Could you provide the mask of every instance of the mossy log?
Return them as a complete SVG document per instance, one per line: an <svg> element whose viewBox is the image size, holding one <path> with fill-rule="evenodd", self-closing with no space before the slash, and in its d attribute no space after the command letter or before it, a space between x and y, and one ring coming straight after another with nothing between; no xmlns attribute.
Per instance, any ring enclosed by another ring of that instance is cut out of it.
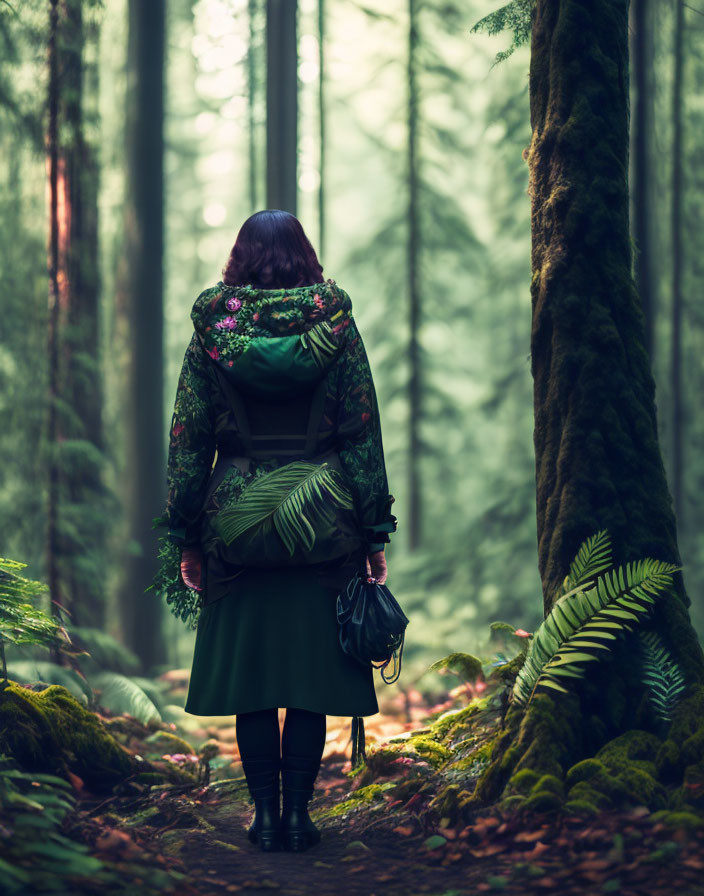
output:
<svg viewBox="0 0 704 896"><path fill-rule="evenodd" d="M115 740L96 715L83 707L64 686L54 685L37 692L10 680L0 692L0 752L12 756L24 770L51 773L66 777L69 771L81 778L89 790L96 793L110 793L114 786L128 777L145 771L145 763L138 762Z"/></svg>

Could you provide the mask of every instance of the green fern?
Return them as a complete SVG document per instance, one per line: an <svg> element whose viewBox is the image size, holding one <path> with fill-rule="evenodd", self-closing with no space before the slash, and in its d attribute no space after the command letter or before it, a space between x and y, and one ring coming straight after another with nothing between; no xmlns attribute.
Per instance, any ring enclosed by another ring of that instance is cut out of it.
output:
<svg viewBox="0 0 704 896"><path fill-rule="evenodd" d="M651 702L659 719L664 722L670 722L672 712L685 688L685 678L679 666L655 631L639 632L640 649L643 669L643 681L647 685Z"/></svg>
<svg viewBox="0 0 704 896"><path fill-rule="evenodd" d="M587 582L599 573L609 568L612 564L610 539L607 530L601 530L584 541L572 563L568 574L565 578L561 594Z"/></svg>
<svg viewBox="0 0 704 896"><path fill-rule="evenodd" d="M565 678L582 678L585 671L584 664L597 660L610 649L618 638L635 627L649 612L657 597L672 584L671 574L680 567L662 561L646 558L606 572L597 578L593 587L585 588L583 583L562 594L531 640L525 661L516 678L512 698L517 704L529 704L537 687L543 687L563 693L568 691L559 681ZM596 536L591 544L585 543L572 566L570 575L585 581L603 561L602 549L594 549L599 543Z"/></svg>
<svg viewBox="0 0 704 896"><path fill-rule="evenodd" d="M117 714L130 714L145 725L155 720L161 722L161 714L156 706L140 685L130 678L110 671L106 671L91 677L91 683L100 693L97 704Z"/></svg>
<svg viewBox="0 0 704 896"><path fill-rule="evenodd" d="M333 357L338 347L330 324L327 320L323 320L304 333L300 334L300 340L302 345L311 352L317 364L322 367Z"/></svg>
<svg viewBox="0 0 704 896"><path fill-rule="evenodd" d="M342 480L339 473L325 462L319 465L300 460L266 473L248 485L235 505L220 512L215 519L215 526L224 541L229 544L245 531L255 526L274 526L291 557L299 544L310 550L315 542L315 525L321 522L329 524L337 508L354 509L353 497Z"/></svg>

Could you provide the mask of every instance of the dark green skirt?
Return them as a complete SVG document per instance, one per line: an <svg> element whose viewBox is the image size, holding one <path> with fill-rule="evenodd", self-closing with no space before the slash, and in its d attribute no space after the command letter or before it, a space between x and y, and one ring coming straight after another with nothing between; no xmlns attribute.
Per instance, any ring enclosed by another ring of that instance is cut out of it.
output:
<svg viewBox="0 0 704 896"><path fill-rule="evenodd" d="M328 567L324 570L307 567L284 569L249 568L229 580L215 574L212 567L207 568L205 578L206 602L199 619L185 712L197 715L232 715L274 707L295 707L335 716L369 716L379 711L374 685L372 664L364 666L343 652L339 642L335 600L343 583L350 580L350 567Z"/></svg>

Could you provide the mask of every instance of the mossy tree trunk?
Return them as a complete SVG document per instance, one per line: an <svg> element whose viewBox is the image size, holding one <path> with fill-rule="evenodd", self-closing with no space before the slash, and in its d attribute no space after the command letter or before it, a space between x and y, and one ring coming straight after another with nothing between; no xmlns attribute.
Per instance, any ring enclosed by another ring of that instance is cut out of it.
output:
<svg viewBox="0 0 704 896"><path fill-rule="evenodd" d="M532 16L530 80L531 143L528 154L532 216L532 319L531 348L534 391L538 553L545 614L549 613L581 543L599 530L608 529L615 565L648 557L680 565L675 518L658 441L654 383L645 344L644 318L631 272L628 181L629 112L628 0L536 0ZM659 779L680 783L704 763L704 727L697 715L704 703L704 656L690 620L682 573L677 572L670 593L657 599L650 621L684 674L688 687L667 731L653 718L633 634L616 643L605 660L587 665L585 681L574 682L565 696L537 692L527 709L513 704L473 798L474 807L502 796L520 800L529 792L533 808L552 804L571 786L571 802L586 782L567 769L595 754L607 757L582 772L598 776L585 801L591 808L626 804L629 799L662 807L664 798Z"/></svg>
<svg viewBox="0 0 704 896"><path fill-rule="evenodd" d="M530 76L531 145L528 156L532 210L532 320L531 349L534 389L538 556L546 614L582 541L599 529L608 529L617 564L647 556L679 564L675 519L658 440L654 383L644 339L644 319L631 271L628 207L628 0L602 0L590 4L576 0L538 0L534 14ZM691 678L704 680L704 659L686 610L690 603L680 572L675 577L675 595L659 604L656 625Z"/></svg>

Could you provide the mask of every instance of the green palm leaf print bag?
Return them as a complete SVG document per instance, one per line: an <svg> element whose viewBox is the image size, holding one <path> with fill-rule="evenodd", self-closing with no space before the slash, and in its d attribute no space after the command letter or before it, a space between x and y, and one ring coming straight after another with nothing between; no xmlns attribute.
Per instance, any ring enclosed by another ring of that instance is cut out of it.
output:
<svg viewBox="0 0 704 896"><path fill-rule="evenodd" d="M353 496L346 483L336 453L330 453L320 463L300 459L262 474L246 486L235 503L220 510L214 521L214 526L222 541L222 557L231 563L251 566L277 566L300 565L325 561L360 548L362 544L362 536L356 514Z"/></svg>

